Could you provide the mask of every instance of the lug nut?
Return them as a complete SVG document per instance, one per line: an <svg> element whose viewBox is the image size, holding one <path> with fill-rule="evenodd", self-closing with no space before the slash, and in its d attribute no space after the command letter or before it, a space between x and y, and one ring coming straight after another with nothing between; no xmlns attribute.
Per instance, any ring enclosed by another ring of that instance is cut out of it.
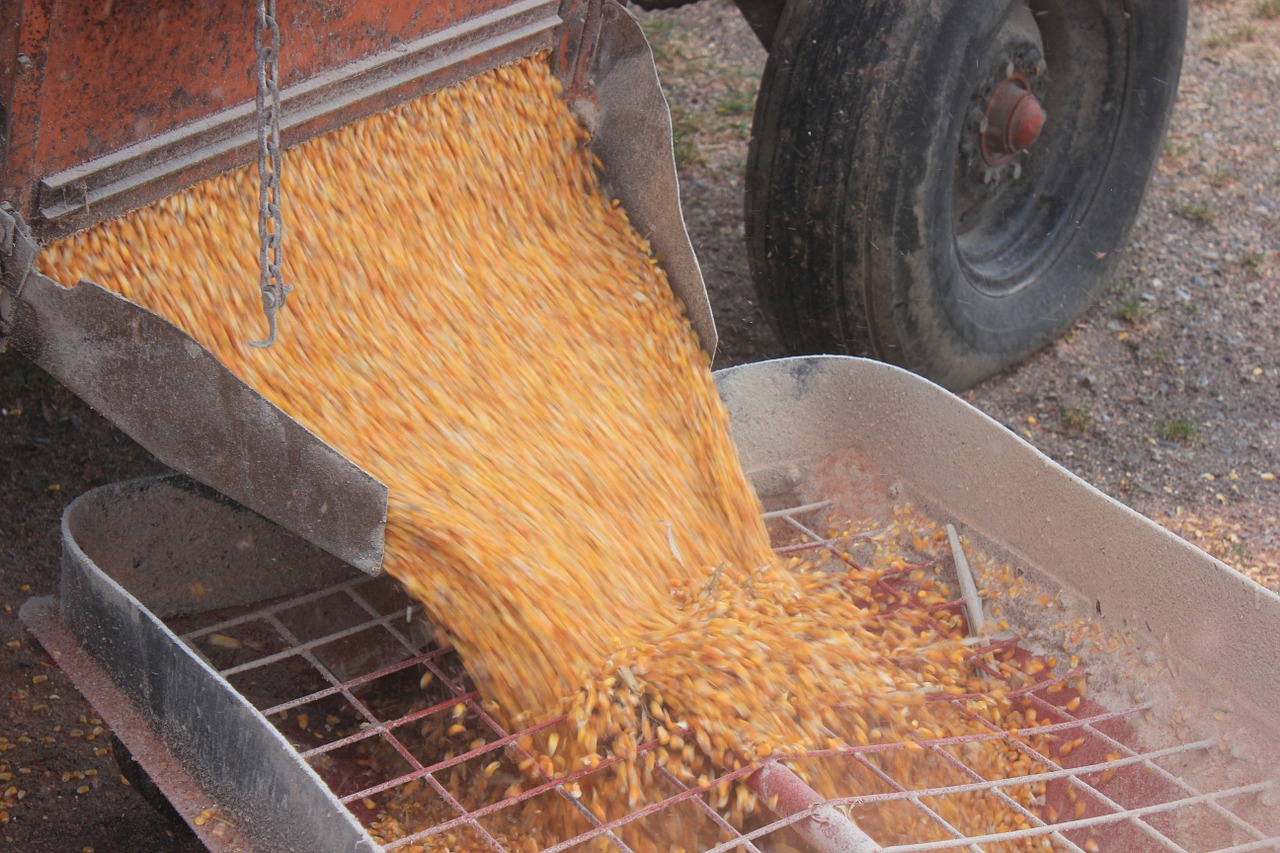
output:
<svg viewBox="0 0 1280 853"><path fill-rule="evenodd" d="M975 108L970 112L970 129L975 131L980 134L984 133L988 130L989 124L989 120L985 114L980 110Z"/></svg>
<svg viewBox="0 0 1280 853"><path fill-rule="evenodd" d="M1021 55L1019 64L1023 73L1033 76L1038 76L1043 74L1047 69L1047 64L1041 49L1035 45L1029 45Z"/></svg>

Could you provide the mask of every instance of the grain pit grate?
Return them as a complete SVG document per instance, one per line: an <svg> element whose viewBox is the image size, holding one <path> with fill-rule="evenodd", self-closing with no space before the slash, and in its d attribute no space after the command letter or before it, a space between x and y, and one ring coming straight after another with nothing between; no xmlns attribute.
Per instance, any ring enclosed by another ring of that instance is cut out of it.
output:
<svg viewBox="0 0 1280 853"><path fill-rule="evenodd" d="M988 668L993 687L1037 710L1037 724L1012 734L973 709L972 696L945 698L990 731L968 736L808 752L771 762L753 778L745 769L693 788L662 772L664 785L623 818L601 822L574 797L574 783L618 760L553 777L494 802L477 801L456 785L459 769L474 773L497 762L503 770L530 756L519 745L524 736L559 723L553 719L531 729L509 732L500 726L466 676L455 650L424 637L419 609L389 579L360 577L247 612L171 619L182 640L255 706L290 743L361 823L370 825L387 799L416 786L434 804L423 826L384 846L398 851L452 836L484 849L507 850L493 821L509 809L541 796L572 802L582 822L575 834L544 841L547 851L569 850L594 839L628 851L617 830L628 823L679 814L719 838L707 851L767 851L780 842L795 846L798 836L817 849L907 851L1047 849L1074 851L1222 851L1280 850L1280 822L1257 804L1276 795L1272 781L1253 778L1204 789L1187 780L1185 770L1225 748L1216 736L1150 741L1144 721L1160 711L1151 702L1109 707L1081 695L1094 663L1087 660L1045 670L1033 684L1003 687L999 670ZM741 778L758 791L779 792L774 819L749 827L732 827L707 801L712 785ZM1022 821L1018 829L970 836L945 821L933 806L948 797L997 799ZM837 545L815 531L828 504L813 502L765 514L781 555ZM1034 772L1006 779L985 779L964 762L965 745L993 741L1030 759ZM929 831L914 839L876 839L881 849L843 820L880 809L897 809L922 819ZM907 749L947 770L948 784L914 791L884 770L876 754ZM825 801L785 768L821 761L847 762L848 794ZM970 654L1034 655L1022 636L1007 630L974 645ZM1007 792L1038 783L1045 785L1043 803L1032 812ZM447 759L437 752L442 733L464 725L466 738ZM881 578L890 592L910 581L902 571ZM839 843L822 840L833 821L843 825ZM934 606L934 611L962 612L959 599Z"/></svg>
<svg viewBox="0 0 1280 853"><path fill-rule="evenodd" d="M481 800L455 782L460 773L518 769L522 735L496 728L453 651L415 632L416 611L392 582L370 578L181 476L150 478L96 489L73 502L64 515L60 595L26 602L20 615L175 808L213 850L274 849L382 850L367 828L390 799L415 784L434 804L390 849L438 848L449 837L462 849L521 849L502 837L503 818L549 801L578 821L569 833L542 842L543 849L627 848L620 842L643 820L697 829L697 850L791 850L839 823L843 841L808 844L817 850L928 850L1280 851L1280 732L1274 710L1280 703L1280 598L1088 486L955 396L889 365L838 356L760 361L716 373L737 445L767 508L771 536L783 556L833 545L815 532L852 515L881 516L902 495L962 528L973 544L1005 556L1009 576L976 559L990 625L970 650L1021 674L1007 684L988 672L989 693L1017 691L1021 731L1009 733L984 712L954 730L1004 749L1022 776L1005 780L966 738L813 752L768 762L749 779L777 811L730 827L709 807L710 793L659 775L648 800L608 824L562 806L581 777L548 778L531 788ZM960 627L972 606L934 594L909 618ZM888 813L921 830L868 841L848 824ZM892 771L908 748L945 775L926 790ZM808 763L841 774L823 799L794 783ZM993 803L1013 820L995 828L972 818ZM467 733L450 755L437 746L460 723ZM952 571L941 539L935 539L936 573ZM914 582L909 575L880 573L887 590ZM946 714L986 710L955 696ZM1075 618L1093 632L1075 637Z"/></svg>

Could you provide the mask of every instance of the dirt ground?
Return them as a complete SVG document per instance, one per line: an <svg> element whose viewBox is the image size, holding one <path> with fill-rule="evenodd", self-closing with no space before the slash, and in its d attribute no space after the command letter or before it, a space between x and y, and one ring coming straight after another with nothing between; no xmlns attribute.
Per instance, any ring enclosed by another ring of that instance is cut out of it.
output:
<svg viewBox="0 0 1280 853"><path fill-rule="evenodd" d="M1273 2L1194 2L1179 103L1161 164L1110 292L1069 334L1026 362L968 392L965 397L1099 488L1186 536L1274 589L1280 589L1280 403L1276 403L1280 356L1280 118L1280 25ZM58 519L67 502L93 486L162 470L147 454L20 356L0 354L0 657L0 688L7 697L0 726L0 838L8 849L28 851L187 851L200 847L171 826L121 780L99 719L18 623L17 610L30 597L55 593L58 576ZM672 100L686 214L721 329L720 367L783 354L751 292L743 240L741 193L752 100L765 55L726 0L709 0L685 10L643 16Z"/></svg>

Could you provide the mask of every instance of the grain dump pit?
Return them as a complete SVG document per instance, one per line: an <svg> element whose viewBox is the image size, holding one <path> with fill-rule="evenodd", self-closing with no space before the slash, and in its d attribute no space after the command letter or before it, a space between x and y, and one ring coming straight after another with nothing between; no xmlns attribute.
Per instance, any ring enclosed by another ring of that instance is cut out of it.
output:
<svg viewBox="0 0 1280 853"><path fill-rule="evenodd" d="M1012 569L977 574L989 626L972 651L1044 660L1036 682L1016 688L1015 698L1038 711L1036 727L1012 734L988 720L989 737L1032 759L1033 772L1010 779L983 778L964 763L965 738L925 740L921 759L946 768L943 787L911 791L881 769L876 754L910 748L900 742L814 752L765 763L748 784L775 804L772 818L734 827L708 804L707 788L688 788L672 776L624 818L604 824L583 807L575 835L540 840L537 850L586 849L590 841L628 850L613 831L632 821L678 821L709 850L992 850L1243 851L1280 849L1276 700L1280 599L1093 490L995 423L940 389L893 367L829 356L768 362L724 371L718 377L740 450L764 503L775 546L784 556L832 546L826 525L869 507L879 513L908 498L928 517L959 529L970 557L984 550ZM370 578L191 481L171 477L118 484L82 496L66 513L62 597L28 603L21 615L210 849L380 850L368 831L391 796L417 787L424 822L381 849L452 848L503 850L504 813L538 797L574 800L575 781L608 765L566 773L496 801L477 802L457 780L471 773L514 774L524 732L503 731L470 685L456 653L431 641L413 602L388 577ZM930 808L948 797L995 798L1023 818L1016 831L964 835ZM914 838L866 838L854 824L868 810L904 810L928 828ZM821 798L786 768L833 761L846 770L847 790ZM1005 792L1042 784L1039 807L1023 810ZM465 744L444 761L440 746L452 726L465 726ZM882 578L890 596L912 589L907 574Z"/></svg>

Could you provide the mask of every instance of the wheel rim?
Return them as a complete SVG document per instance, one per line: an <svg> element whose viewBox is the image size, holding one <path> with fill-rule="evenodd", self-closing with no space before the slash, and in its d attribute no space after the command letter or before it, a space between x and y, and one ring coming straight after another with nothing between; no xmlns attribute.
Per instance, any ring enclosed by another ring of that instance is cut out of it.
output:
<svg viewBox="0 0 1280 853"><path fill-rule="evenodd" d="M971 84L950 187L954 248L971 287L991 298L1010 295L1033 283L1039 271L1049 266L1097 190L1116 129L1116 84L1122 75L1114 64L1119 51L1102 20L1091 20L1078 9L1047 8L1041 20L1028 7L1018 6L995 38L982 74ZM1042 29L1037 20L1058 21Z"/></svg>

